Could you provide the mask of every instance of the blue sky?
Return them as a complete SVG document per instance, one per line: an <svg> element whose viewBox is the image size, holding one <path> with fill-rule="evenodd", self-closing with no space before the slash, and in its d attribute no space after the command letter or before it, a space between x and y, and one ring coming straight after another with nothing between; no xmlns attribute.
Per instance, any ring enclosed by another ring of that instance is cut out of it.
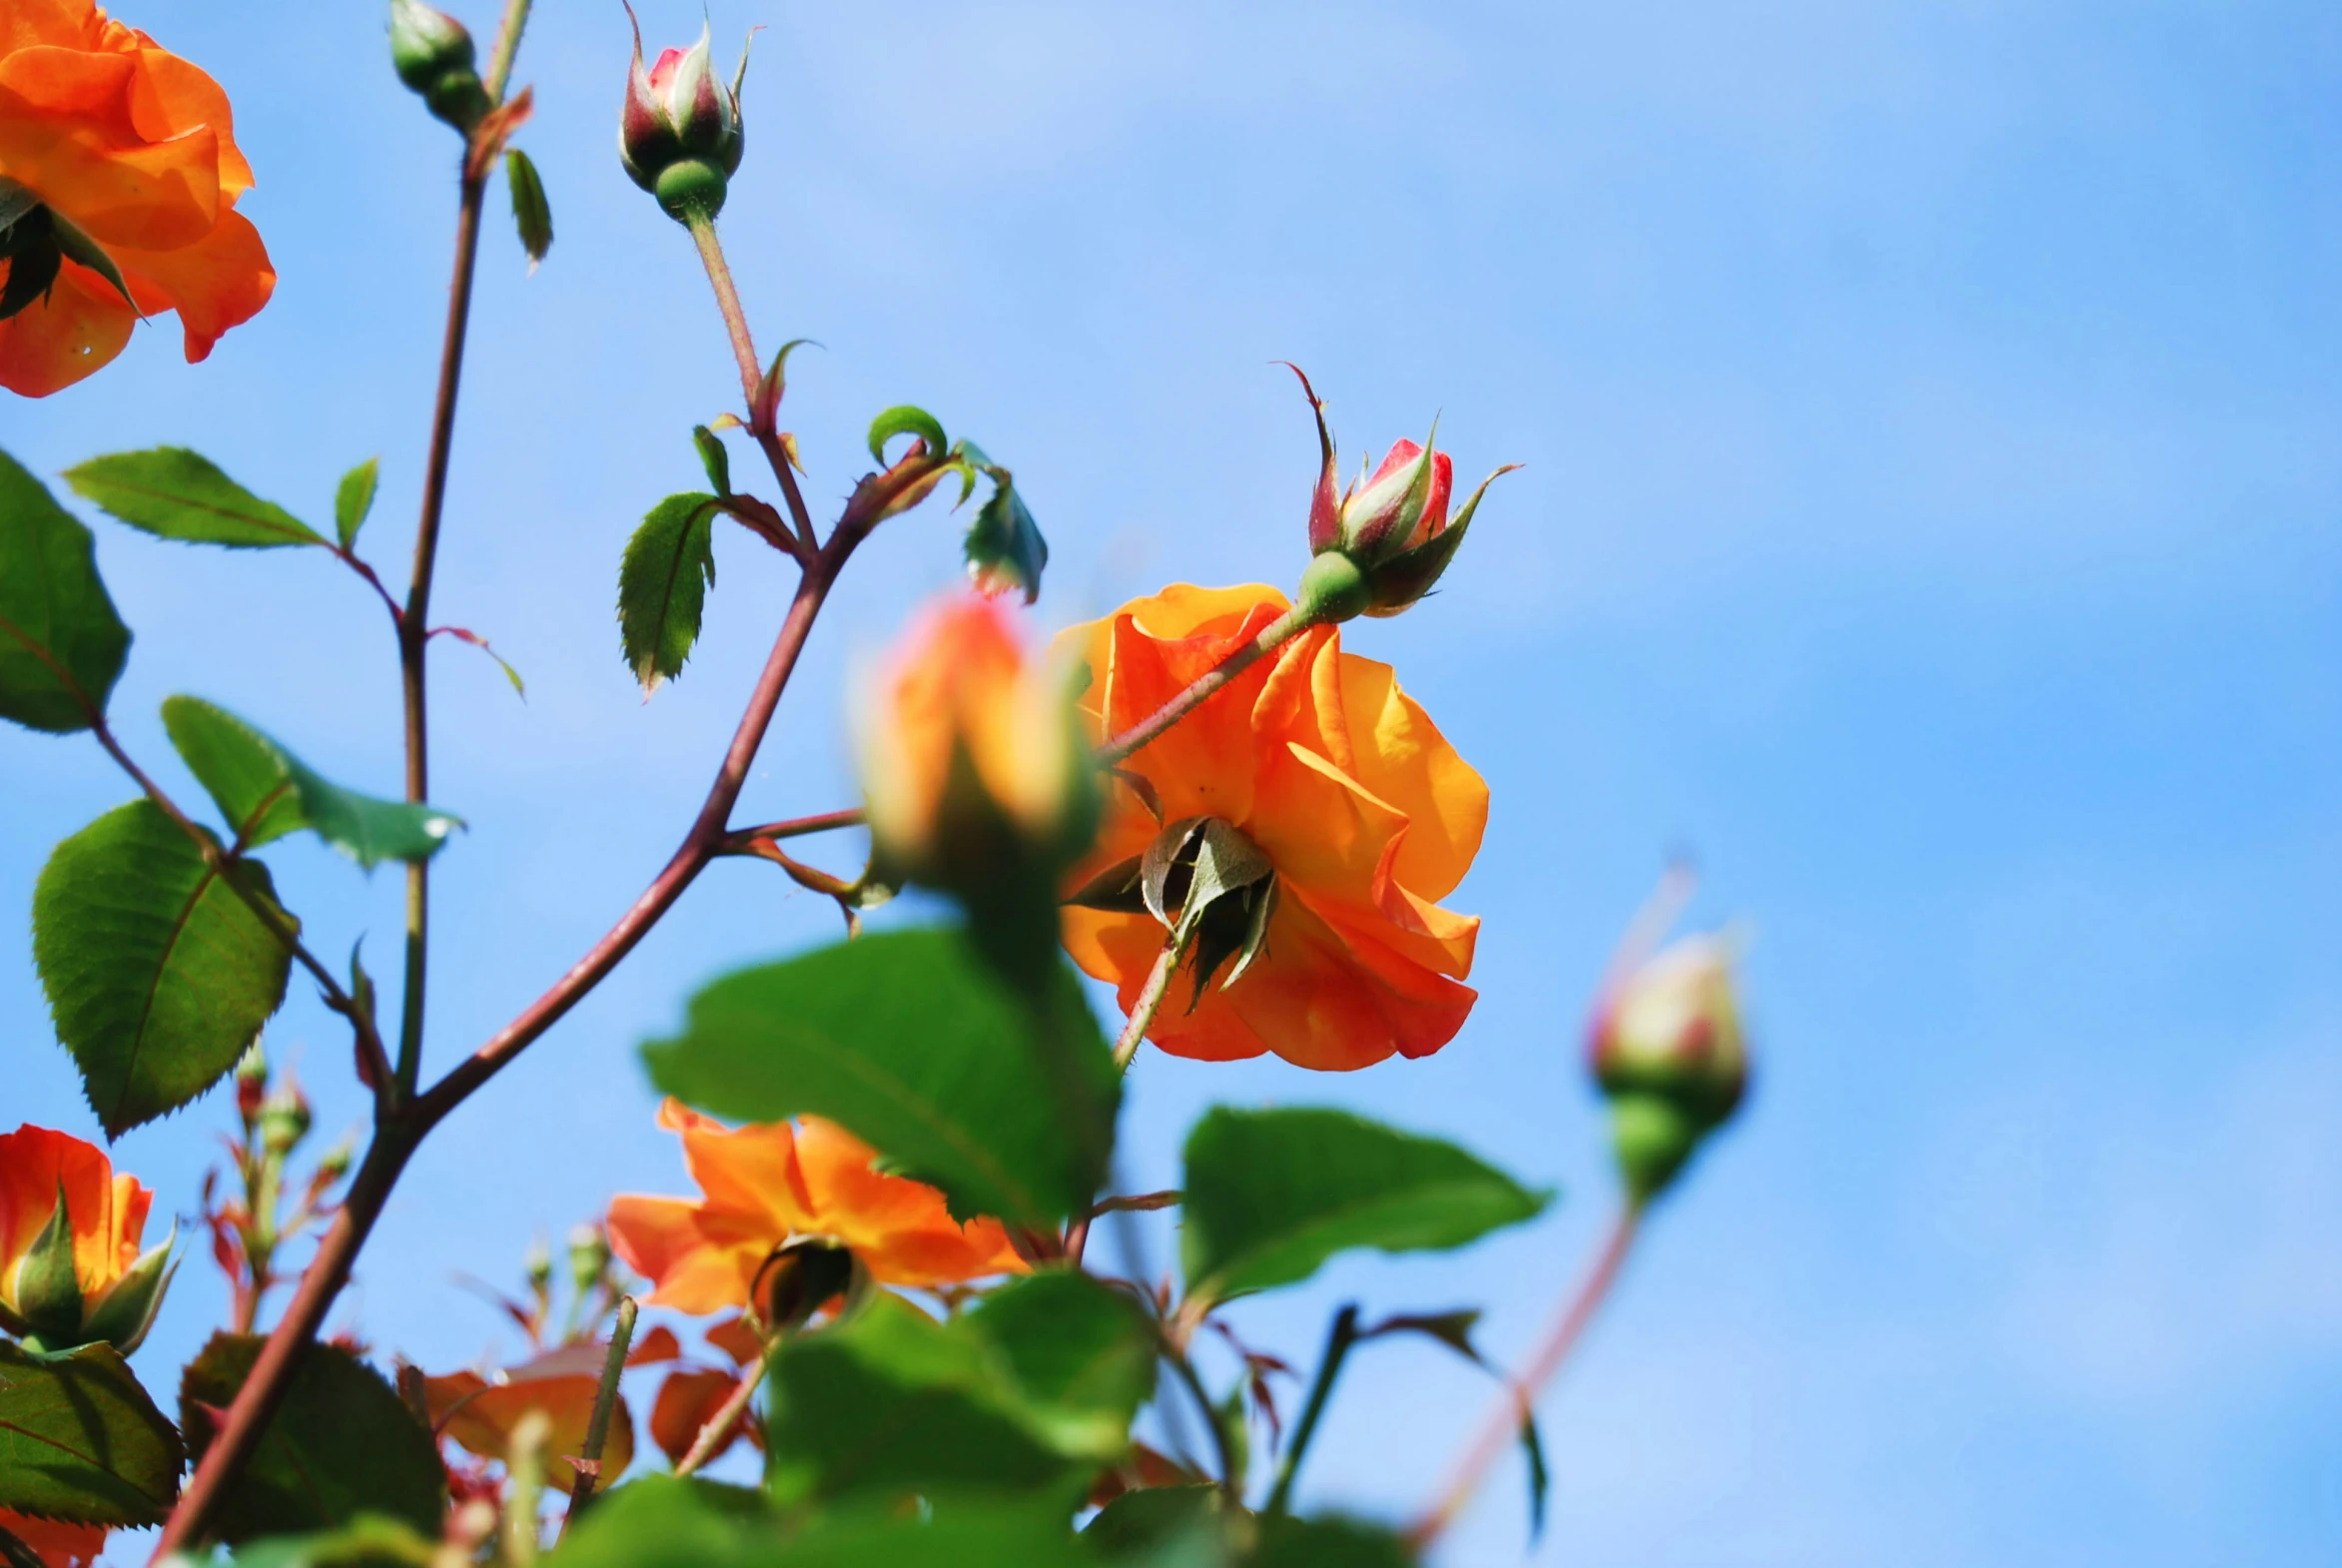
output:
<svg viewBox="0 0 2342 1568"><path fill-rule="evenodd" d="M1484 916L1475 1019L1438 1057L1344 1078L1143 1059L1125 1129L1133 1182L1170 1181L1179 1130L1210 1101L1338 1103L1457 1139L1567 1195L1551 1219L1446 1262L1359 1260L1238 1315L1253 1337L1307 1362L1329 1310L1488 1305L1487 1346L1520 1353L1596 1238L1611 1199L1596 1114L1578 1075L1578 1022L1613 936L1673 848L1699 855L1702 919L1749 918L1759 1092L1661 1220L1547 1415L1557 1494L1539 1561L1672 1564L2291 1564L2342 1553L2342 692L2341 16L2308 4L1544 6L815 7L716 4L720 59L753 23L748 152L723 228L761 342L806 335L788 405L822 498L844 494L869 414L914 399L1015 467L1055 550L1044 615L1070 621L1171 580L1292 582L1315 448L1282 358L1309 368L1350 454L1440 422L1464 470L1515 460L1440 596L1348 640L1390 661L1495 791L1487 848L1452 904ZM465 649L434 653L435 799L471 823L441 859L432 1062L454 1061L565 968L662 862L703 790L788 586L745 535L725 537L705 641L683 678L643 706L620 664L610 610L618 549L652 500L697 481L687 430L737 393L689 245L620 175L609 143L627 36L616 4L544 7L520 65L559 238L532 279L499 219L486 250L437 603L523 668L528 702ZM95 452L177 440L312 518L351 461L384 454L374 557L400 562L416 498L448 239L453 142L394 83L373 8L150 3L129 16L221 77L262 183L247 201L284 274L276 303L191 370L166 324L84 388L4 410L0 443L45 474ZM759 867L717 867L620 974L439 1133L402 1185L341 1316L436 1365L511 1346L452 1273L509 1276L529 1238L682 1175L632 1055L705 977L831 937L834 916ZM225 701L341 780L390 792L397 778L395 674L380 612L326 562L178 548L100 523L100 561L138 641L116 703L131 745L179 785L154 709L179 689ZM957 568L941 510L888 524L825 619L742 809L774 816L846 803L839 700L849 665ZM1395 1346L1358 1365L1301 1490L1392 1515L1423 1499L1485 1397L1470 1369ZM88 742L0 734L0 900L22 910L47 847L126 793ZM394 964L398 884L296 842L270 858L319 944ZM0 972L6 1121L92 1130L22 949ZM218 1096L116 1147L184 1214L229 1109ZM361 1119L342 1036L298 986L271 1043L301 1061L329 1129ZM1449 1564L1521 1562L1519 1479L1508 1474L1450 1543ZM140 1366L166 1384L221 1294L199 1256ZM651 39L687 42L697 10L652 0Z"/></svg>

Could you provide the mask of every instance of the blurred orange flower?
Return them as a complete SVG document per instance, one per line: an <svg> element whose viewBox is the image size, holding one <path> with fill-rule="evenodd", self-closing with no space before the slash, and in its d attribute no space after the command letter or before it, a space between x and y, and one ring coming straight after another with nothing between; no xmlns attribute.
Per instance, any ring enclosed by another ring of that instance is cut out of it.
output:
<svg viewBox="0 0 2342 1568"><path fill-rule="evenodd" d="M15 312L0 321L0 385L26 396L45 396L93 373L120 354L138 317L177 310L189 363L203 360L222 333L256 315L269 300L277 277L258 232L233 206L254 178L234 140L229 100L213 78L85 0L9 0L0 7L0 246L10 274L0 296Z"/></svg>
<svg viewBox="0 0 2342 1568"><path fill-rule="evenodd" d="M51 1327L65 1343L79 1342L75 1330L104 1316L106 1327L142 1331L160 1281L162 1256L156 1255L141 1269L141 1241L153 1194L130 1175L115 1175L109 1157L95 1146L62 1133L27 1125L0 1137L0 1324L20 1335L40 1326L27 1320L38 1308L23 1295L24 1270L63 1197L72 1244L74 1281L80 1292L79 1319ZM108 1313L109 1298L135 1268L131 1290L145 1297Z"/></svg>
<svg viewBox="0 0 2342 1568"><path fill-rule="evenodd" d="M1208 985L1190 1012L1184 980L1164 1003L1147 1035L1171 1055L1222 1061L1271 1053L1305 1068L1344 1070L1435 1052L1458 1032L1477 996L1467 985L1479 920L1438 907L1471 865L1484 829L1488 790L1381 663L1341 652L1338 628L1319 625L1285 643L1117 768L1095 848L1068 876L1071 890L1144 853L1167 825L1204 815L1231 823L1273 863L1277 894L1260 954L1226 990ZM1060 634L1092 671L1080 707L1094 742L1130 729L1287 610L1287 599L1269 586L1206 589L1180 584ZM1064 913L1065 946L1087 974L1115 983L1129 1012L1165 945L1166 931L1151 915L1069 906Z"/></svg>
<svg viewBox="0 0 2342 1568"><path fill-rule="evenodd" d="M47 1568L93 1568L109 1532L106 1527L53 1521L0 1509L0 1528L30 1548Z"/></svg>
<svg viewBox="0 0 2342 1568"><path fill-rule="evenodd" d="M696 1314L749 1306L760 1274L777 1247L800 1238L823 1238L850 1249L879 1283L932 1287L1025 1267L998 1221L981 1217L964 1225L950 1217L942 1194L923 1183L874 1170L874 1151L841 1128L817 1118L732 1129L668 1099L659 1110L660 1126L681 1134L687 1168L705 1195L700 1199L623 1193L612 1200L607 1220L609 1239L621 1259L657 1286L647 1301Z"/></svg>
<svg viewBox="0 0 2342 1568"><path fill-rule="evenodd" d="M564 1489L571 1484L572 1467L563 1462L583 1451L598 1388L604 1347L588 1342L581 1346L566 1346L500 1374L497 1382L471 1370L424 1378L425 1401L435 1428L477 1457L510 1462L512 1438L523 1417L540 1412L548 1422L543 1456ZM615 1480L631 1462L635 1443L632 1416L622 1394L616 1399L600 1462L599 1478L605 1483Z"/></svg>

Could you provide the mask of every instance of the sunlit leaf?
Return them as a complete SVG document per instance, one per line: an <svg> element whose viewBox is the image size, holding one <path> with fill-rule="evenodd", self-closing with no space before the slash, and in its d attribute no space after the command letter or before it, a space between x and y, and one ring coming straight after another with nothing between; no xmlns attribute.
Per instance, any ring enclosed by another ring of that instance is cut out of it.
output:
<svg viewBox="0 0 2342 1568"><path fill-rule="evenodd" d="M184 1455L179 1435L110 1344L87 1345L63 1356L39 1356L0 1339L0 1509L79 1523L138 1526L160 1523L176 1496Z"/></svg>
<svg viewBox="0 0 2342 1568"><path fill-rule="evenodd" d="M225 884L193 840L150 801L141 799L115 809L56 847L35 886L33 918L34 957L59 1038L76 1060L90 1104L111 1137L188 1103L229 1071L285 997L291 954L234 889ZM229 872L248 892L274 905L274 889L266 867L244 859Z"/></svg>
<svg viewBox="0 0 2342 1568"><path fill-rule="evenodd" d="M1182 1264L1192 1293L1215 1299L1302 1281L1337 1252L1358 1246L1391 1251L1452 1248L1541 1212L1551 1195L1531 1190L1452 1144L1402 1133L1347 1113L1328 1110L1238 1110L1222 1107L1207 1112L1190 1133L1184 1155Z"/></svg>
<svg viewBox="0 0 2342 1568"><path fill-rule="evenodd" d="M380 463L379 457L371 457L347 472L338 484L335 507L338 538L345 549L351 547L371 512L377 493Z"/></svg>
<svg viewBox="0 0 2342 1568"><path fill-rule="evenodd" d="M66 733L88 728L92 713L102 714L125 660L130 639L97 572L91 531L56 503L47 488L4 452L0 452L0 716L38 730Z"/></svg>
<svg viewBox="0 0 2342 1568"><path fill-rule="evenodd" d="M715 582L712 540L717 498L700 492L667 496L649 512L628 543L621 561L618 609L624 658L647 697L663 681L677 675L689 656L700 630L705 593Z"/></svg>
<svg viewBox="0 0 2342 1568"><path fill-rule="evenodd" d="M92 458L64 474L75 491L127 524L164 537L238 547L325 545L324 537L280 507L253 494L200 454L185 448L167 446Z"/></svg>

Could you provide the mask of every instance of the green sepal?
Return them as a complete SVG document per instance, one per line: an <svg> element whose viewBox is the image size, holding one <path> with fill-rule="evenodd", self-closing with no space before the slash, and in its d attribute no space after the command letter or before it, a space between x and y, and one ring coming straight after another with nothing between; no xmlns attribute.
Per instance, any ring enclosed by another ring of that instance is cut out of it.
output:
<svg viewBox="0 0 2342 1568"><path fill-rule="evenodd" d="M14 1292L16 1307L33 1335L46 1349L63 1350L82 1342L84 1299L74 1267L74 1236L66 1191L60 1178L52 1213L18 1266Z"/></svg>
<svg viewBox="0 0 2342 1568"><path fill-rule="evenodd" d="M144 1252L105 1295L83 1325L82 1336L86 1341L107 1341L125 1356L135 1353L149 1333L178 1266L176 1220L171 1231L164 1241Z"/></svg>

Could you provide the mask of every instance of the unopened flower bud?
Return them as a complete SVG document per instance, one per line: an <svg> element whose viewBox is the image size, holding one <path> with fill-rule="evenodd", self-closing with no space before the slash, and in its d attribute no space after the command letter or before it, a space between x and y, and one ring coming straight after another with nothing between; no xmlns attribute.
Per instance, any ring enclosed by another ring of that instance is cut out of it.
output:
<svg viewBox="0 0 2342 1568"><path fill-rule="evenodd" d="M263 1148L267 1154L281 1158L297 1147L310 1131L313 1120L311 1108L299 1086L289 1073L285 1081L263 1101L257 1121Z"/></svg>
<svg viewBox="0 0 2342 1568"><path fill-rule="evenodd" d="M1748 1075L1747 1049L1732 984L1730 946L1715 936L1681 939L1631 971L1610 989L1597 1011L1590 1031L1589 1054L1593 1076L1611 1103L1614 1148L1631 1195L1640 1201L1655 1195L1674 1178L1707 1135L1732 1117L1745 1095Z"/></svg>
<svg viewBox="0 0 2342 1568"><path fill-rule="evenodd" d="M339 1180L349 1173L355 1154L354 1139L346 1136L328 1150L317 1162L314 1178L317 1183L325 1185Z"/></svg>
<svg viewBox="0 0 2342 1568"><path fill-rule="evenodd" d="M974 904L1029 888L1052 888L1056 875L1088 846L1098 810L1089 755L1080 735L1069 685L1026 647L1011 610L1003 602L956 590L929 604L897 644L860 707L859 761L876 858L889 873L953 893ZM1055 894L1042 893L1054 934Z"/></svg>
<svg viewBox="0 0 2342 1568"><path fill-rule="evenodd" d="M552 1274L552 1262L548 1245L540 1235L532 1241L523 1259L524 1277L532 1291L541 1293L550 1288Z"/></svg>
<svg viewBox="0 0 2342 1568"><path fill-rule="evenodd" d="M236 1104L241 1122L249 1132L257 1122L267 1091L268 1063L257 1038L240 1060L235 1071Z"/></svg>
<svg viewBox="0 0 2342 1568"><path fill-rule="evenodd" d="M745 51L733 82L726 84L714 73L708 32L704 22L701 39L689 50L666 49L646 71L637 25L626 93L621 108L619 144L623 168L639 187L654 194L667 214L684 223L713 219L725 202L729 175L737 171L744 148L738 94L746 63Z"/></svg>
<svg viewBox="0 0 2342 1568"><path fill-rule="evenodd" d="M567 1255L571 1285L579 1295L586 1294L601 1284L611 1260L611 1251L604 1231L600 1225L589 1222L581 1222L571 1228L567 1244Z"/></svg>
<svg viewBox="0 0 2342 1568"><path fill-rule="evenodd" d="M1451 522L1452 458L1432 446L1401 439L1388 450L1379 466L1337 495L1336 455L1322 406L1305 377L1295 367L1316 417L1321 447L1321 471L1312 495L1308 533L1313 559L1298 598L1324 621L1340 621L1361 613L1383 617L1399 613L1429 592L1455 556L1490 481L1518 465L1501 466L1483 480Z"/></svg>
<svg viewBox="0 0 2342 1568"><path fill-rule="evenodd" d="M788 1331L800 1327L826 1304L849 1291L856 1282L857 1261L847 1248L828 1241L808 1238L789 1244L770 1260L760 1284L762 1310L767 1328Z"/></svg>
<svg viewBox="0 0 2342 1568"><path fill-rule="evenodd" d="M467 135L489 108L485 90L476 72L474 44L468 32L457 20L415 0L391 0L390 30L392 62L397 75L408 88L423 97L432 114Z"/></svg>

